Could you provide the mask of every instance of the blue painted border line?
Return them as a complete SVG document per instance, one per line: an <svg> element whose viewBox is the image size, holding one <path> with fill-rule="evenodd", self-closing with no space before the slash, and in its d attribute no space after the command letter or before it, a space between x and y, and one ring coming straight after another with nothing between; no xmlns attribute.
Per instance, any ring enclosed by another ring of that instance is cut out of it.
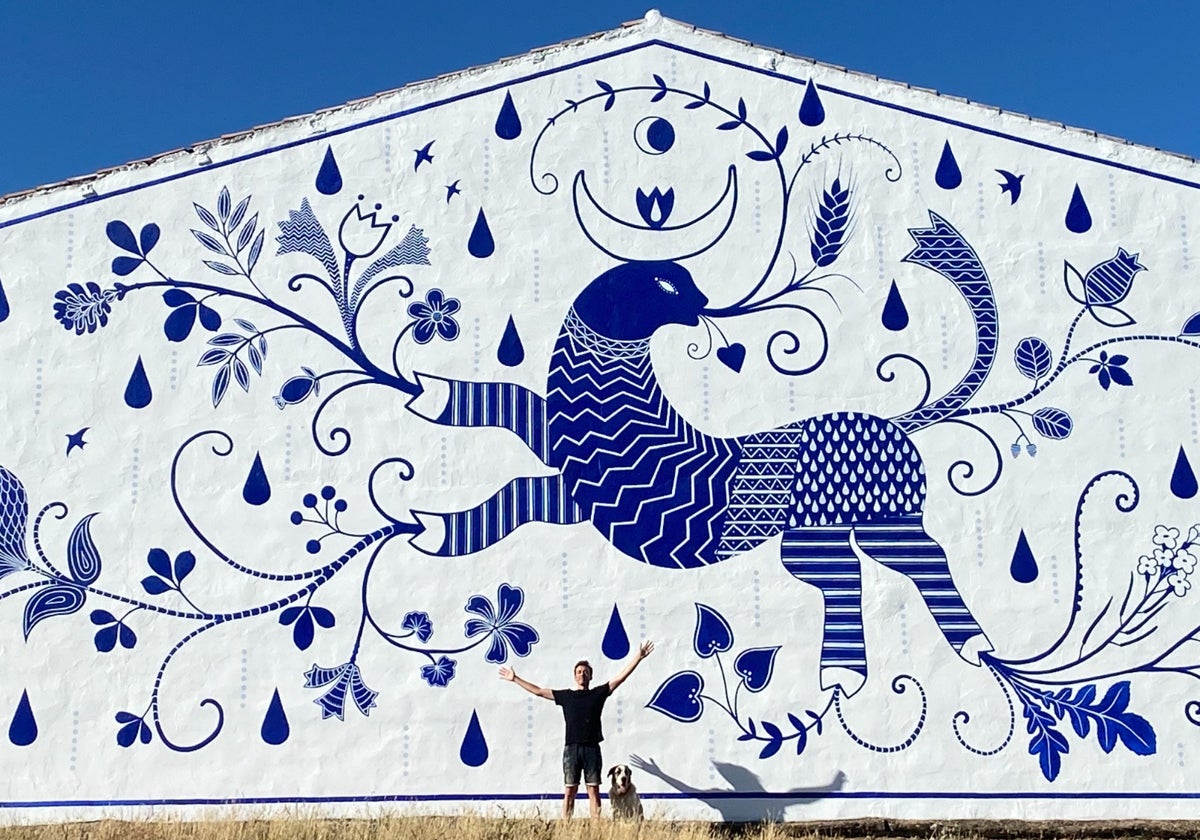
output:
<svg viewBox="0 0 1200 840"><path fill-rule="evenodd" d="M916 792L872 791L755 792L722 791L699 794L679 792L669 793L641 793L643 800L687 800L704 801L721 800L813 802L824 799L883 800L1046 800L1069 801L1127 800L1200 800L1200 792L975 792L920 791ZM292 805L452 802L529 802L562 800L562 793L517 793L471 794L386 794L354 796L248 797L212 798L192 797L144 799L95 799L27 801L0 801L0 809L22 809L64 807L197 806L265 805L283 804Z"/></svg>
<svg viewBox="0 0 1200 840"><path fill-rule="evenodd" d="M539 71L468 92L283 144L138 184L85 198L0 223L0 229L197 174L244 162L273 153L323 141L353 131L404 117L588 65L649 47L657 46L771 78L797 84L807 84L807 80L713 55L657 39L647 41L567 64L557 68ZM818 85L820 90L895 111L994 137L1034 148L1192 188L1200 188L1200 183L1120 163L947 117L940 116L827 85ZM979 107L990 107L974 103Z"/></svg>

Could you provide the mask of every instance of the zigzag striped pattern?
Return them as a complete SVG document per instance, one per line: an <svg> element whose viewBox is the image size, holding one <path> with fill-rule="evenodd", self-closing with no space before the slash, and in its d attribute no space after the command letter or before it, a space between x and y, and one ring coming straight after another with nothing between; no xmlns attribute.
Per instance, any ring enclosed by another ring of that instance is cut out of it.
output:
<svg viewBox="0 0 1200 840"><path fill-rule="evenodd" d="M930 269L949 279L965 298L974 319L977 344L973 364L963 379L942 398L893 419L894 423L908 433L926 427L951 415L977 393L989 373L995 357L998 341L998 319L995 299L985 269L973 249L954 227L930 210L931 228L909 230L917 246L904 260Z"/></svg>
<svg viewBox="0 0 1200 840"><path fill-rule="evenodd" d="M717 553L721 560L750 550L766 539L779 533L787 523L796 471L796 463L803 435L801 421L781 428L748 436L742 439L742 452L733 481L728 510Z"/></svg>
<svg viewBox="0 0 1200 840"><path fill-rule="evenodd" d="M296 252L309 254L322 262L330 278L340 282L340 270L327 234L323 227L315 216L307 199L303 197L299 211L289 210L288 220L277 222L281 232L275 239L279 245L277 255Z"/></svg>
<svg viewBox="0 0 1200 840"><path fill-rule="evenodd" d="M588 519L614 546L629 556L660 567L691 568L717 562L719 537L740 448L737 441L714 438L695 429L669 405L654 376L647 342L618 342L597 335L571 313L557 343L551 364L547 408L552 466L561 469L574 500Z"/></svg>

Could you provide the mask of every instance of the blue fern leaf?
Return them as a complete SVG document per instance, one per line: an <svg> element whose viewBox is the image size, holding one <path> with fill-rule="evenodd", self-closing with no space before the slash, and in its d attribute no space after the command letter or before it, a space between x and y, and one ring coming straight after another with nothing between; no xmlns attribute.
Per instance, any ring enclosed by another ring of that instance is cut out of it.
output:
<svg viewBox="0 0 1200 840"><path fill-rule="evenodd" d="M1069 753L1069 745L1065 737L1054 728L1054 721L1050 714L1024 701L1024 715L1027 720L1027 730L1032 736L1028 753L1038 757L1041 772L1047 780L1053 782L1057 777L1061 769L1062 755Z"/></svg>

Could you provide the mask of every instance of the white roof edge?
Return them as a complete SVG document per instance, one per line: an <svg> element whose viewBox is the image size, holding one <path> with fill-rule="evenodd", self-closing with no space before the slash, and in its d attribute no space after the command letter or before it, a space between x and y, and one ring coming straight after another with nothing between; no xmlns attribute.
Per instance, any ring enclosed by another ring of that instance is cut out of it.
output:
<svg viewBox="0 0 1200 840"><path fill-rule="evenodd" d="M414 82L304 114L292 116L239 131L78 176L0 196L0 207L9 208L23 200L81 186L86 196L91 183L114 173L147 168L164 161L177 159L184 155L194 155L199 165L205 165L208 150L245 140L261 132L363 107L386 97L497 68L533 57L596 41L640 27L656 28L663 26L720 39L854 77L891 85L928 94L944 100L973 106L995 113L1027 120L1032 124L1063 130L1092 139L1097 139L1136 149L1153 152L1176 161L1200 163L1195 157L1060 122L1036 117L928 88L884 78L875 74L817 60L663 16L656 9L650 9L643 18L624 22L619 27L538 47L521 54L506 56L485 64L475 65Z"/></svg>

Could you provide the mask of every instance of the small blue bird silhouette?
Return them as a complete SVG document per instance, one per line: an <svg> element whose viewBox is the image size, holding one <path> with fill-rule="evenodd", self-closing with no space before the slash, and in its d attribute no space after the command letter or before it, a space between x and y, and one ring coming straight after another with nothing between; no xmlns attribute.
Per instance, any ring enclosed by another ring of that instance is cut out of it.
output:
<svg viewBox="0 0 1200 840"><path fill-rule="evenodd" d="M77 448L82 450L87 443L84 439L84 435L91 427L84 427L74 433L65 435L68 439L66 451L66 456L69 456L73 450Z"/></svg>
<svg viewBox="0 0 1200 840"><path fill-rule="evenodd" d="M1020 196L1022 187L1022 179L1026 176L1017 174L1001 169L994 170L1005 179L1004 183L998 185L1001 190L1001 194L1009 193L1011 197L1010 205L1016 203Z"/></svg>
<svg viewBox="0 0 1200 840"><path fill-rule="evenodd" d="M435 141L428 142L423 148L414 150L416 157L414 165L415 172L423 162L427 162L432 163L434 158L430 150Z"/></svg>

